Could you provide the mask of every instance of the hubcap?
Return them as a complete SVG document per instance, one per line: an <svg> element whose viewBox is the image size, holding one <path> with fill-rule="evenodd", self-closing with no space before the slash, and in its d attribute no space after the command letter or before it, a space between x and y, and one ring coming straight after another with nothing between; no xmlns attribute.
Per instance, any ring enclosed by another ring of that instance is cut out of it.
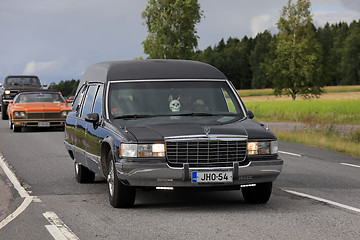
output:
<svg viewBox="0 0 360 240"><path fill-rule="evenodd" d="M79 165L76 161L75 166L75 171L78 176L79 170Z"/></svg>
<svg viewBox="0 0 360 240"><path fill-rule="evenodd" d="M108 182L109 191L111 196L113 196L114 192L114 175L113 166L113 162L111 161L109 165L109 172L107 180Z"/></svg>

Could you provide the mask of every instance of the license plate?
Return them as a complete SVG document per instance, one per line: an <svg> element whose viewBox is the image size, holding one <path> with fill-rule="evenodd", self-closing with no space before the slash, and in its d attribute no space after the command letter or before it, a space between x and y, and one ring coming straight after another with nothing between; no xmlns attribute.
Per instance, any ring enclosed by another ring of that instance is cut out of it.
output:
<svg viewBox="0 0 360 240"><path fill-rule="evenodd" d="M50 122L38 122L38 127L50 127Z"/></svg>
<svg viewBox="0 0 360 240"><path fill-rule="evenodd" d="M192 182L195 183L211 183L228 182L232 182L233 180L233 172L231 171L196 171L192 172Z"/></svg>

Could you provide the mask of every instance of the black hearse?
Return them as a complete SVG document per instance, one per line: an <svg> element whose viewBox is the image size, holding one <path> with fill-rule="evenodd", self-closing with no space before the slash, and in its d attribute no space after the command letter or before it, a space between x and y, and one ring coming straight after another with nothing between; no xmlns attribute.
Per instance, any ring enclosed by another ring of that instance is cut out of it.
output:
<svg viewBox="0 0 360 240"><path fill-rule="evenodd" d="M110 204L114 207L131 207L135 200L136 188L162 189L187 188L241 189L245 201L252 203L265 203L269 200L272 189L272 183L278 176L282 169L283 161L278 157L276 136L262 124L252 120L254 114L247 110L230 81L217 69L207 64L193 61L177 60L136 60L105 62L92 65L86 70L78 87L72 111L67 117L65 131L65 146L74 162L76 180L81 183L94 181L95 174L107 178Z"/></svg>

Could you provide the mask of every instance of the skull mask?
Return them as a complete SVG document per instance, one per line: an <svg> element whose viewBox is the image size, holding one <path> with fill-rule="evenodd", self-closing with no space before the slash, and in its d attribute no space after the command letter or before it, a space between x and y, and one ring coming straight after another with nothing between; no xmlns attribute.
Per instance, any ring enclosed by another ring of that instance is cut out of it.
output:
<svg viewBox="0 0 360 240"><path fill-rule="evenodd" d="M169 106L173 113L174 112L179 112L180 110L181 105L179 100L172 100L169 105Z"/></svg>

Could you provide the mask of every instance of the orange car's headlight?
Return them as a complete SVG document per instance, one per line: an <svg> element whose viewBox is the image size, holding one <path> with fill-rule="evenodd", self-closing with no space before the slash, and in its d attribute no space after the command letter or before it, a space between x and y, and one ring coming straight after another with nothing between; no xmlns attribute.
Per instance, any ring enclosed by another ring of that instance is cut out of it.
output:
<svg viewBox="0 0 360 240"><path fill-rule="evenodd" d="M16 118L25 118L26 116L25 112L23 111L15 111L13 115L15 119Z"/></svg>

